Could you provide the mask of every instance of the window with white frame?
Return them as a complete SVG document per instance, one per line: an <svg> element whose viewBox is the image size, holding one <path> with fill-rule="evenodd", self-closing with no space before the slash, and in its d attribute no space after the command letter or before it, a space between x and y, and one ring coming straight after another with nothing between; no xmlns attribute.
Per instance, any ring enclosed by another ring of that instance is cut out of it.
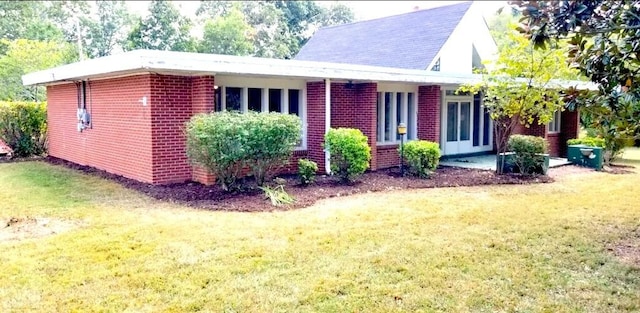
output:
<svg viewBox="0 0 640 313"><path fill-rule="evenodd" d="M391 92L386 91L377 93L377 144L394 144L400 142L401 138L397 132L397 128L400 123L405 123L407 129L406 140L413 140L417 139L417 124L416 120L417 116L415 92Z"/></svg>
<svg viewBox="0 0 640 313"><path fill-rule="evenodd" d="M557 133L561 131L561 112L562 111L559 110L555 111L551 120L548 125L547 129L549 133Z"/></svg>
<svg viewBox="0 0 640 313"><path fill-rule="evenodd" d="M252 86L242 86L232 85L215 87L215 111L238 111L244 113L249 111L262 112L276 112L288 114L293 114L301 118L302 126L301 141L296 150L306 149L306 115L303 96L304 85L290 86L279 86L272 84L264 83L265 87L259 87L260 82L258 81Z"/></svg>

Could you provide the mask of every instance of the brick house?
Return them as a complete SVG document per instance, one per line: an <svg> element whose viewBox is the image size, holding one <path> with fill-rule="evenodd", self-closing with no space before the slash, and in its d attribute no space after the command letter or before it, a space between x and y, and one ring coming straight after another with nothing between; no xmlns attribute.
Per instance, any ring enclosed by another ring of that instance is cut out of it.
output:
<svg viewBox="0 0 640 313"><path fill-rule="evenodd" d="M203 170L190 166L185 153L184 125L194 114L221 110L258 111L274 111L298 115L303 121L302 140L294 155L290 169L296 168L296 160L303 157L316 161L321 169L328 170L328 155L322 148L323 137L330 127L356 127L368 136L372 152L371 171L398 165L396 126L402 121L408 125L407 140L421 139L440 142L443 155L493 152L492 124L477 95L460 96L453 93L459 85L478 82L482 78L472 73L472 68L495 53L495 45L482 18L474 14L470 2L319 30L294 60L284 60L164 51L138 50L75 63L25 75L23 81L25 85L43 84L47 86L49 138L49 155L80 164L87 165L147 183L165 184L190 180L211 183L213 178ZM562 112L547 126L534 127L521 131L547 137L553 155L562 155L565 140L576 136L578 129L577 112ZM366 28L366 38L332 41L324 38L341 38L337 34L362 34ZM381 51L376 62L370 55L386 41L393 43ZM359 45L372 41L372 45L359 50L350 48L349 43ZM404 28L404 19L418 26L410 31ZM405 35L393 37L388 32Z"/></svg>

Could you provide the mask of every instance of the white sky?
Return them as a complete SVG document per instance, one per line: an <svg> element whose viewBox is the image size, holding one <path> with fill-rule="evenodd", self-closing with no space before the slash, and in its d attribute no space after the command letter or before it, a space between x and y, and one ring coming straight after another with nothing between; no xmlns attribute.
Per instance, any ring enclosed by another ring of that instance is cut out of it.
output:
<svg viewBox="0 0 640 313"><path fill-rule="evenodd" d="M355 14L356 20L365 20L405 13L412 11L417 7L419 9L426 9L450 4L459 3L465 1L440 1L427 0L423 1L317 1L320 5L329 6L334 3L338 2L346 4L352 8ZM477 5L483 11L483 15L488 16L495 12L500 7L506 5L506 1L478 1L473 5ZM201 1L174 1L180 8L183 14L188 16L193 17ZM147 7L151 1L127 1L129 8L138 15L145 16L147 13Z"/></svg>

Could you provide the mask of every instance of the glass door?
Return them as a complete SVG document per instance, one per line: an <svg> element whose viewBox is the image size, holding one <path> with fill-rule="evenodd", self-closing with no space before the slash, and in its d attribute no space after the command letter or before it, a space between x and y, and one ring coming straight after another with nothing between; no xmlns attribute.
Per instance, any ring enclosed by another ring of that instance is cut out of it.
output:
<svg viewBox="0 0 640 313"><path fill-rule="evenodd" d="M447 101L445 110L446 114L445 119L446 138L445 143L445 153L449 155L456 154L471 153L473 148L471 137L471 127L473 118L471 114L471 101Z"/></svg>

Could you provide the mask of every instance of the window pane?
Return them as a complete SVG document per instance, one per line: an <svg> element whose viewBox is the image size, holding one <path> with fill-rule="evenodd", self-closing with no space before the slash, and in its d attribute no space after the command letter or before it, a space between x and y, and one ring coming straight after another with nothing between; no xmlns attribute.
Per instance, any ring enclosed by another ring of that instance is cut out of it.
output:
<svg viewBox="0 0 640 313"><path fill-rule="evenodd" d="M392 118L392 97L393 93L389 92L385 92L385 117L384 130L385 132L384 141L391 141L391 136Z"/></svg>
<svg viewBox="0 0 640 313"><path fill-rule="evenodd" d="M489 145L490 135L490 129L491 121L489 112L485 107L484 111L484 115L483 118L484 122L483 127L483 145L485 146Z"/></svg>
<svg viewBox="0 0 640 313"><path fill-rule="evenodd" d="M470 107L470 103L468 102L461 102L460 105L461 110L460 115L460 139L461 141L465 141L470 140L470 128L471 120Z"/></svg>
<svg viewBox="0 0 640 313"><path fill-rule="evenodd" d="M227 87L226 90L226 110L231 111L241 111L242 95L242 88L232 87Z"/></svg>
<svg viewBox="0 0 640 313"><path fill-rule="evenodd" d="M458 102L448 102L447 105L447 141L452 142L457 141L458 116Z"/></svg>
<svg viewBox="0 0 640 313"><path fill-rule="evenodd" d="M402 116L402 108L404 93L396 93L396 124L392 126L396 128L401 122L405 122L403 117ZM398 134L396 134L396 140L401 140L401 136Z"/></svg>
<svg viewBox="0 0 640 313"><path fill-rule="evenodd" d="M262 89L258 88L249 88L248 91L248 109L252 111L261 112L262 108Z"/></svg>
<svg viewBox="0 0 640 313"><path fill-rule="evenodd" d="M215 102L214 104L215 108L215 112L219 112L222 111L222 98L221 96L223 87L219 87L216 89L214 89L214 96Z"/></svg>
<svg viewBox="0 0 640 313"><path fill-rule="evenodd" d="M269 89L269 111L272 112L281 112L282 104L282 90L280 89Z"/></svg>
<svg viewBox="0 0 640 313"><path fill-rule="evenodd" d="M481 103L481 99L479 94L475 94L474 96L473 109L473 146L479 146L480 144L480 119Z"/></svg>
<svg viewBox="0 0 640 313"><path fill-rule="evenodd" d="M290 89L288 90L289 110L289 114L293 114L299 116L300 116L300 91L296 89Z"/></svg>
<svg viewBox="0 0 640 313"><path fill-rule="evenodd" d="M407 133L407 139L410 140L416 139L416 134L414 133L415 123L416 112L415 109L416 107L414 101L414 93L408 93L408 107L407 128L408 128Z"/></svg>

